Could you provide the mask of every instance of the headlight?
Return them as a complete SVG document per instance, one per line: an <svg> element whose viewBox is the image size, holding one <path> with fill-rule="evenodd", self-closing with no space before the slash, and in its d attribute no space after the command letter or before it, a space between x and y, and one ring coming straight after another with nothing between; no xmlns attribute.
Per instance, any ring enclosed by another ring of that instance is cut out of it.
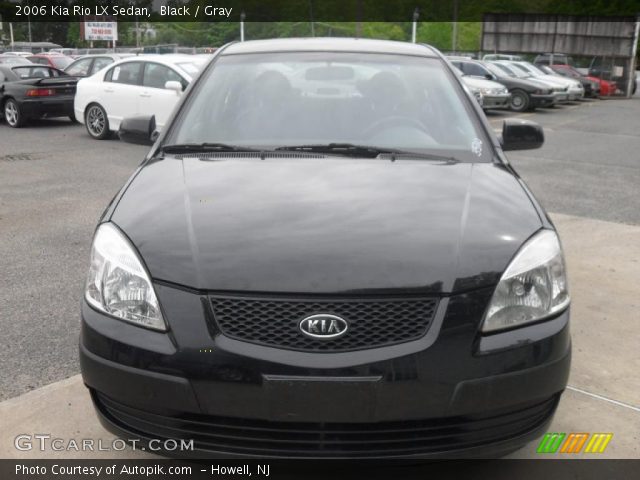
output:
<svg viewBox="0 0 640 480"><path fill-rule="evenodd" d="M485 316L482 327L484 333L519 326L540 320L555 314L566 308L570 302L566 277L564 259L559 241L555 232L550 230L542 230L524 244L504 272L495 290Z"/></svg>
<svg viewBox="0 0 640 480"><path fill-rule="evenodd" d="M99 226L95 235L91 252L91 263L85 291L85 297L88 303L97 309L120 319L145 327L158 330L167 330L159 305L158 301L149 277L138 255L125 237L113 224L106 223Z"/></svg>

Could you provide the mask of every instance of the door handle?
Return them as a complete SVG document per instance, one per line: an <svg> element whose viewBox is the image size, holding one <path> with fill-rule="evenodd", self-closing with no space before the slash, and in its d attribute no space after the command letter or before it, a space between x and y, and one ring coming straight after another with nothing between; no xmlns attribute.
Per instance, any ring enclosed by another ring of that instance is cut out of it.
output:
<svg viewBox="0 0 640 480"><path fill-rule="evenodd" d="M145 93L141 93L140 96L143 97L151 97L151 94L149 93L143 92Z"/></svg>
<svg viewBox="0 0 640 480"><path fill-rule="evenodd" d="M108 93L112 93L115 91L111 88L105 88L104 91Z"/></svg>

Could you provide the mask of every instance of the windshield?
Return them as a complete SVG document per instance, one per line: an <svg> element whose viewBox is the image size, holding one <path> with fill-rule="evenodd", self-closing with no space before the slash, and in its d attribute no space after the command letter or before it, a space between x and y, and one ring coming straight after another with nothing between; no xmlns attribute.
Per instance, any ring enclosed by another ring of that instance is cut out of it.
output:
<svg viewBox="0 0 640 480"><path fill-rule="evenodd" d="M51 63L57 68L62 70L68 66L73 62L73 59L69 57L63 56L58 57L52 56L50 59Z"/></svg>
<svg viewBox="0 0 640 480"><path fill-rule="evenodd" d="M205 62L203 61L189 62L191 61L181 61L174 64L192 78L196 76L196 74L200 71L203 66Z"/></svg>
<svg viewBox="0 0 640 480"><path fill-rule="evenodd" d="M286 146L344 144L444 155L463 161L491 161L491 153L481 129L450 75L438 59L395 55L324 52L290 53L229 55L220 57L198 85L165 143L181 144L221 143L254 148L273 149Z"/></svg>
<svg viewBox="0 0 640 480"><path fill-rule="evenodd" d="M518 78L526 78L531 76L531 74L527 72L528 73L526 73L519 69L511 65L501 64L496 63L497 66L512 76Z"/></svg>
<svg viewBox="0 0 640 480"><path fill-rule="evenodd" d="M535 70L527 65L519 64L511 64L511 68L512 67L514 68L512 69L517 71L522 72L528 76L535 76L539 77L544 75L545 74L537 70Z"/></svg>
<svg viewBox="0 0 640 480"><path fill-rule="evenodd" d="M511 77L515 76L507 69L499 68L502 67L498 64L493 63L489 62L490 63L485 63L484 66L488 69L495 75L499 78Z"/></svg>

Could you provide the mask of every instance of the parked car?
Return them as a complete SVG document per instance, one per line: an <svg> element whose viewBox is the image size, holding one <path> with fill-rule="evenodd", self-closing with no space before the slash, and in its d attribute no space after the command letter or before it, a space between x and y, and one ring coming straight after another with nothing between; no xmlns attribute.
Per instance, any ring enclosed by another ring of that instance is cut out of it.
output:
<svg viewBox="0 0 640 480"><path fill-rule="evenodd" d="M537 65L554 65L558 64L573 65L574 63L573 58L567 54L561 53L544 53L536 56L533 63Z"/></svg>
<svg viewBox="0 0 640 480"><path fill-rule="evenodd" d="M544 140L541 127L523 119L506 119L500 140L443 55L426 45L360 39L314 38L238 42L218 49L213 60L193 82L169 123L156 140L152 114L122 120L119 131L122 140L155 145L104 213L95 232L82 311L80 361L83 378L104 427L127 439L189 439L194 447L180 455L356 458L494 456L516 449L546 432L567 381L570 361L569 304L563 254L554 225L507 160L504 151L539 147Z"/></svg>
<svg viewBox="0 0 640 480"><path fill-rule="evenodd" d="M50 66L56 68L60 70L64 70L73 60L71 57L61 54L57 54L42 53L25 57L30 61L37 64Z"/></svg>
<svg viewBox="0 0 640 480"><path fill-rule="evenodd" d="M558 75L563 77L577 80L582 84L585 93L585 97L594 98L598 98L600 91L600 86L598 82L591 80L572 67L569 67L565 69L561 68L555 68L558 67L554 65L550 66L540 64L536 66L546 73Z"/></svg>
<svg viewBox="0 0 640 480"><path fill-rule="evenodd" d="M472 92L484 110L509 108L511 96L506 87L501 84L484 78L467 75L455 67L454 68L461 76L463 81Z"/></svg>
<svg viewBox="0 0 640 480"><path fill-rule="evenodd" d="M68 65L64 70L67 73L72 76L79 77L88 77L111 64L119 60L120 60L134 56L131 54L94 54L90 55L86 55L78 58Z"/></svg>
<svg viewBox="0 0 640 480"><path fill-rule="evenodd" d="M6 123L10 126L16 128L22 127L28 120L34 118L67 116L74 122L73 103L76 87L77 79L67 76L64 72L50 67L38 65L0 65L0 102Z"/></svg>
<svg viewBox="0 0 640 480"><path fill-rule="evenodd" d="M555 64L550 66L553 70L561 74L565 74L565 76L571 76L578 75L582 76L598 85L597 90L599 96L609 96L614 94L616 90L616 86L615 82L603 80L599 78L588 75L584 75L570 65L561 65Z"/></svg>
<svg viewBox="0 0 640 480"><path fill-rule="evenodd" d="M553 74L548 74L529 62L521 61L512 61L514 62L509 62L514 68L519 69L524 73L529 75L535 79L539 79L566 90L567 98L568 101L574 101L584 99L584 89L579 81L563 77Z"/></svg>
<svg viewBox="0 0 640 480"><path fill-rule="evenodd" d="M205 62L205 59L186 55L147 55L121 60L89 77L79 80L75 103L75 113L79 121L85 124L89 135L96 139L105 139L113 132L117 131L123 118L142 113L151 113L155 115L157 128L162 129L181 94Z"/></svg>
<svg viewBox="0 0 640 480"><path fill-rule="evenodd" d="M2 55L13 56L23 57L27 57L32 55L34 54L30 52L16 51L6 51L8 52L3 52Z"/></svg>
<svg viewBox="0 0 640 480"><path fill-rule="evenodd" d="M615 83L616 89L613 93L617 93L618 88L622 92L626 92L628 79L625 74L626 68L626 61L619 58L604 57L598 56L592 59L588 71L588 75L594 77ZM637 83L634 72L632 72L633 77L631 83L631 94L635 94L637 87Z"/></svg>
<svg viewBox="0 0 640 480"><path fill-rule="evenodd" d="M493 61L502 60L515 61L519 61L523 60L521 56L517 55L503 54L487 54L482 57L482 61Z"/></svg>
<svg viewBox="0 0 640 480"><path fill-rule="evenodd" d="M56 53L68 56L74 58L76 54L77 50L78 49L72 48L53 48L49 50L49 53Z"/></svg>
<svg viewBox="0 0 640 480"><path fill-rule="evenodd" d="M33 63L21 56L9 55L4 54L0 54L0 65L28 65Z"/></svg>
<svg viewBox="0 0 640 480"><path fill-rule="evenodd" d="M562 103L569 100L568 85L563 85L561 86L554 81L534 76L530 73L514 66L513 62L507 61L494 61L496 62L491 62L503 70L508 74L518 78L537 82L551 89L556 101L555 103Z"/></svg>
<svg viewBox="0 0 640 480"><path fill-rule="evenodd" d="M511 96L509 108L513 110L520 112L540 107L552 106L557 100L553 93L552 88L535 81L528 79L522 79L510 74L496 65L489 62L484 62L455 58L450 60L452 64L460 69L467 75L490 79L505 86L508 90Z"/></svg>

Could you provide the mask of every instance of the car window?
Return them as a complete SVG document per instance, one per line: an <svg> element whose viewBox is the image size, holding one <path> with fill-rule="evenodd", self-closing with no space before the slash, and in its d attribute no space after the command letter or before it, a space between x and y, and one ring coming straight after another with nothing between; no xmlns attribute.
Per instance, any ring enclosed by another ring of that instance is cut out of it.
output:
<svg viewBox="0 0 640 480"><path fill-rule="evenodd" d="M164 89L167 81L176 81L182 84L184 90L188 83L177 73L167 66L155 63L149 62L145 64L143 80L143 85L147 87Z"/></svg>
<svg viewBox="0 0 640 480"><path fill-rule="evenodd" d="M49 78L52 76L51 71L48 67L40 66L21 66L19 67L14 67L13 70L16 75L21 79L34 78Z"/></svg>
<svg viewBox="0 0 640 480"><path fill-rule="evenodd" d="M91 71L92 74L100 70L115 62L114 61L113 59L109 57L97 57L94 61Z"/></svg>
<svg viewBox="0 0 640 480"><path fill-rule="evenodd" d="M81 59L77 61L71 65L69 67L66 71L69 75L76 76L85 76L89 74L89 69L92 62L92 58L87 58L85 59Z"/></svg>
<svg viewBox="0 0 640 480"><path fill-rule="evenodd" d="M172 131L167 143L228 143L254 147L274 148L293 145L347 143L451 156L463 161L490 161L492 155L478 118L456 78L438 59L386 54L361 54L342 52L284 53L230 55L220 57L213 68L205 72L195 92L191 94L176 127Z"/></svg>
<svg viewBox="0 0 640 480"><path fill-rule="evenodd" d="M104 80L109 82L133 85L140 85L140 75L142 68L142 62L128 62L117 65L110 70Z"/></svg>
<svg viewBox="0 0 640 480"><path fill-rule="evenodd" d="M475 63L467 63L466 65L466 69L465 73L469 75L484 77L485 76L489 73L482 66Z"/></svg>
<svg viewBox="0 0 640 480"><path fill-rule="evenodd" d="M48 65L49 63L47 58L39 57L27 57L31 62L42 65Z"/></svg>

